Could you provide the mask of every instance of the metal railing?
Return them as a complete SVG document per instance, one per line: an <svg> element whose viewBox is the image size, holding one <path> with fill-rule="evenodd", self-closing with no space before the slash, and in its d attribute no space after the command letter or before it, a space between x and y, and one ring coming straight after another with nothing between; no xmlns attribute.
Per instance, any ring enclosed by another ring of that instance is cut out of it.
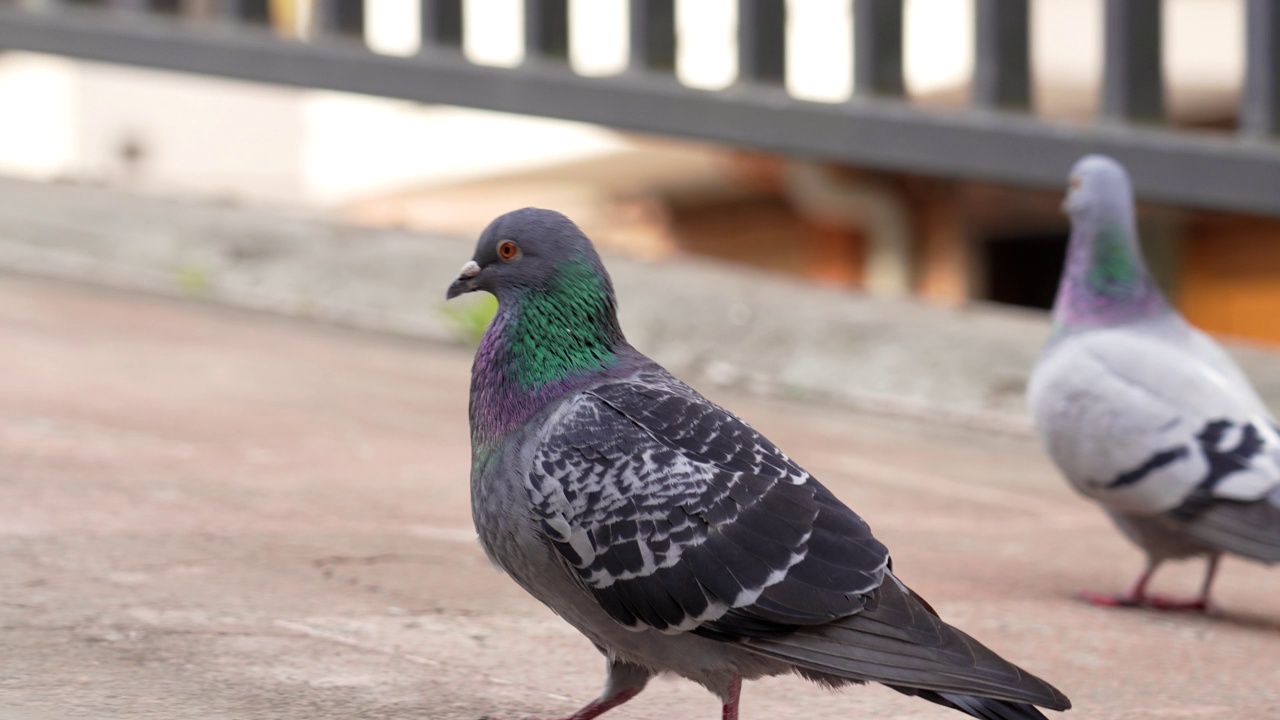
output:
<svg viewBox="0 0 1280 720"><path fill-rule="evenodd" d="M703 140L876 169L1058 189L1071 162L1088 151L1109 153L1129 166L1141 198L1174 205L1280 215L1280 0L1246 0L1246 71L1235 133L1167 127L1161 61L1160 0L1104 0L1104 66L1099 117L1091 124L1058 123L1032 114L1028 0L975 0L975 62L970 103L962 110L919 107L906 98L903 60L904 12L901 0L854 0L854 97L843 103L809 102L786 94L785 0L738 0L738 81L725 90L709 91L685 87L676 78L675 0L630 0L629 66L624 73L607 77L581 77L569 65L569 0L524 0L525 62L514 68L474 65L464 54L462 0L420 0L422 50L410 58L371 53L363 44L363 0L318 0L315 34L306 42L277 38L265 28L268 0L0 0L0 49L22 49L104 61L592 122L632 130Z"/></svg>

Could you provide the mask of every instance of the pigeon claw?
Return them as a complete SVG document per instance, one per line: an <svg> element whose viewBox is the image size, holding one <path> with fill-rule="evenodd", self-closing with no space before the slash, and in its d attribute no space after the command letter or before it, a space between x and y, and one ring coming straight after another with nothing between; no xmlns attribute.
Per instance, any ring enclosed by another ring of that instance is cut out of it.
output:
<svg viewBox="0 0 1280 720"><path fill-rule="evenodd" d="M1147 607L1159 610L1176 611L1189 611L1209 614L1215 612L1216 608L1207 598L1181 599L1153 595L1145 598L1144 603Z"/></svg>
<svg viewBox="0 0 1280 720"><path fill-rule="evenodd" d="M631 688L617 692L608 698L594 700L571 715L561 718L526 717L521 720L593 720L608 711L626 702L639 693L641 688Z"/></svg>
<svg viewBox="0 0 1280 720"><path fill-rule="evenodd" d="M1140 607L1143 603L1142 598L1127 594L1102 593L1085 590L1080 590L1074 594L1079 599L1090 604L1106 607Z"/></svg>

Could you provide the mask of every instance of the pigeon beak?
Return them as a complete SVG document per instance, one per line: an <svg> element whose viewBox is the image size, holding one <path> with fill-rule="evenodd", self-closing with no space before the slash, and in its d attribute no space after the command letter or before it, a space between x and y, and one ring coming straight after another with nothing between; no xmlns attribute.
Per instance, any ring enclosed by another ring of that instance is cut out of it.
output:
<svg viewBox="0 0 1280 720"><path fill-rule="evenodd" d="M461 269L458 278L450 284L446 294L446 300L452 299L460 295L474 291L479 288L475 278L481 271L480 267L473 259L464 264Z"/></svg>
<svg viewBox="0 0 1280 720"><path fill-rule="evenodd" d="M1072 175L1069 179L1068 189L1060 206L1060 211L1064 214L1069 215L1075 210L1078 199L1077 195L1082 182L1078 176Z"/></svg>

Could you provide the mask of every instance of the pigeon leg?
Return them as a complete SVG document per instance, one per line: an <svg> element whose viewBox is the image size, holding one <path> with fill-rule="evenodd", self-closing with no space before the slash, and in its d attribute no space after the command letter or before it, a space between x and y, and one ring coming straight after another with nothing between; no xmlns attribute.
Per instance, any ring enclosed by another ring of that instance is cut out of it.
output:
<svg viewBox="0 0 1280 720"><path fill-rule="evenodd" d="M608 711L626 702L639 693L640 689L629 689L608 697L601 697L589 703L571 715L560 719L534 718L528 718L525 720L593 720Z"/></svg>
<svg viewBox="0 0 1280 720"><path fill-rule="evenodd" d="M730 682L728 688L729 697L722 707L722 720L738 720L741 683L741 677L734 677Z"/></svg>
<svg viewBox="0 0 1280 720"><path fill-rule="evenodd" d="M1158 565L1159 561L1149 559L1146 567L1126 593L1118 595L1107 593L1101 593L1084 590L1078 592L1077 597L1091 604L1108 607L1135 607L1147 604L1146 588Z"/></svg>
<svg viewBox="0 0 1280 720"><path fill-rule="evenodd" d="M606 687L600 696L574 713L559 720L593 720L608 711L630 700L641 692L651 675L649 671L639 666L617 660L610 660ZM537 718L528 718L525 720L545 720Z"/></svg>
<svg viewBox="0 0 1280 720"><path fill-rule="evenodd" d="M1210 599L1211 587L1216 575L1220 555L1214 554L1209 557L1205 575L1202 584L1200 592L1196 598L1188 600L1171 599L1159 596L1150 596L1146 598L1146 604L1153 608L1163 610L1186 610L1208 612L1213 608Z"/></svg>

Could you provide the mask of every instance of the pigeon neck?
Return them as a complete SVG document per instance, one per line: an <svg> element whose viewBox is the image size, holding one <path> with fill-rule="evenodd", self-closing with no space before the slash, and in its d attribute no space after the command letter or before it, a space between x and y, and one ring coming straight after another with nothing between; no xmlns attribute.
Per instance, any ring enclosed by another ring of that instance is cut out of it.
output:
<svg viewBox="0 0 1280 720"><path fill-rule="evenodd" d="M617 366L630 349L618 325L611 287L596 267L584 260L569 262L543 289L517 288L499 294L499 311L488 328L477 351L472 376L471 424L474 444L477 450L525 422L554 399L587 385Z"/></svg>
<svg viewBox="0 0 1280 720"><path fill-rule="evenodd" d="M1055 331L1113 325L1156 315L1167 309L1167 303L1150 277L1137 244L1132 218L1106 218L1085 217L1074 219L1064 272L1054 304L1053 316Z"/></svg>

